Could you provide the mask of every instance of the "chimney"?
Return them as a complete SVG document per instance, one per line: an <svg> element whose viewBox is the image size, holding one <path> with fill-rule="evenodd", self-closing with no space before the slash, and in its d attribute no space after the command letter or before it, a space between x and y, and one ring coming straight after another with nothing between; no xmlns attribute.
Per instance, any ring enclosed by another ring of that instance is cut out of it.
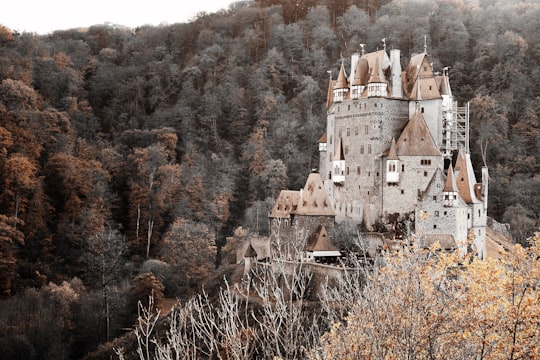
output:
<svg viewBox="0 0 540 360"><path fill-rule="evenodd" d="M392 49L390 52L391 72L392 80L391 78L392 84L392 97L398 98L402 98L403 94L401 76L402 71L401 67L400 58L400 49Z"/></svg>

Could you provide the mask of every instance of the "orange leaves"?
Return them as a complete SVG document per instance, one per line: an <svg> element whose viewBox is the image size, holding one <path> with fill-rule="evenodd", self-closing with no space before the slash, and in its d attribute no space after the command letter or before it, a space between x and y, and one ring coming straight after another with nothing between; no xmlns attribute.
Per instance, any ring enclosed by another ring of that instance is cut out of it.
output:
<svg viewBox="0 0 540 360"><path fill-rule="evenodd" d="M332 359L365 358L389 359L396 358L449 358L469 358L502 359L533 358L540 350L540 306L540 264L537 259L539 237L538 233L531 241L532 246L528 248L516 246L512 254L503 259L479 261L473 257L461 258L455 254L441 254L426 260L426 253L416 252L389 259L385 269L374 274L349 312L345 326L337 323L321 340L323 358Z"/></svg>

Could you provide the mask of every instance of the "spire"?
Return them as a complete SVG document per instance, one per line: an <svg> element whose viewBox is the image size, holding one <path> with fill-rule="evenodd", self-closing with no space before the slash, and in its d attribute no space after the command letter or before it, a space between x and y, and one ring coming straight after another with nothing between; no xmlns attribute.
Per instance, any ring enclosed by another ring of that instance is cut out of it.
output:
<svg viewBox="0 0 540 360"><path fill-rule="evenodd" d="M387 160L399 160L396 149L396 143L395 138L393 138L391 144L388 155Z"/></svg>
<svg viewBox="0 0 540 360"><path fill-rule="evenodd" d="M345 71L343 60L342 61L340 69L337 80L334 87L335 89L339 89L348 88L348 84L347 77Z"/></svg>
<svg viewBox="0 0 540 360"><path fill-rule="evenodd" d="M375 59L375 63L372 69L368 83L380 83L384 81L382 79L385 77L383 76L381 67L380 65L379 58L378 55Z"/></svg>
<svg viewBox="0 0 540 360"><path fill-rule="evenodd" d="M450 165L448 169L448 173L445 185L443 192L454 192L454 193L458 191L454 175L454 173L452 165Z"/></svg>
<svg viewBox="0 0 540 360"><path fill-rule="evenodd" d="M329 77L329 82L327 96L327 107L330 107L334 100L334 90L333 92L334 86L334 82L332 79L331 71L328 71Z"/></svg>

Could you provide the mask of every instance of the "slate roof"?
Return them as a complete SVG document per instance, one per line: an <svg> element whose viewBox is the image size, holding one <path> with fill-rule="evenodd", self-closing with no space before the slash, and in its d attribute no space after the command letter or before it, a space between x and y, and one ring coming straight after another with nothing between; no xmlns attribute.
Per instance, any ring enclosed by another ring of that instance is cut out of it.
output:
<svg viewBox="0 0 540 360"><path fill-rule="evenodd" d="M458 154L455 166L456 170L456 181L457 187L459 194L463 199L466 203L470 204L480 202L475 193L475 188L476 180L472 166L469 154L465 154L461 149L458 152Z"/></svg>
<svg viewBox="0 0 540 360"><path fill-rule="evenodd" d="M325 216L336 216L334 211L320 175L317 173L311 173L308 177L304 189L301 191L300 200L296 210L295 214L300 215Z"/></svg>
<svg viewBox="0 0 540 360"><path fill-rule="evenodd" d="M290 215L295 213L300 199L300 192L291 190L281 190L281 191L275 204L270 215L270 218L290 218Z"/></svg>
<svg viewBox="0 0 540 360"><path fill-rule="evenodd" d="M441 94L439 90L439 86L436 80L426 52L412 57L407 68L405 78L406 84L405 88L409 95L409 100L422 100L439 99L441 98Z"/></svg>
<svg viewBox="0 0 540 360"><path fill-rule="evenodd" d="M328 216L336 216L319 173L311 173L308 177L304 188L300 191L286 190L282 190L270 214L270 218L289 218L293 215Z"/></svg>
<svg viewBox="0 0 540 360"><path fill-rule="evenodd" d="M409 121L400 136L396 144L397 148L397 155L400 156L443 156L442 155L439 149L436 145L423 116L421 112L417 109L414 115Z"/></svg>

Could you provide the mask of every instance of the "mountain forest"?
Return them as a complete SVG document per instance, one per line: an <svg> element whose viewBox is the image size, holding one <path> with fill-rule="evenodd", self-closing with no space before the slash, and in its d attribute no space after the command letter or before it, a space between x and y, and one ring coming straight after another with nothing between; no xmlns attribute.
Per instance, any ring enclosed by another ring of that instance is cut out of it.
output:
<svg viewBox="0 0 540 360"><path fill-rule="evenodd" d="M515 251L524 262L538 247L528 248L540 221L540 0L256 0L238 1L219 13L201 13L188 23L132 28L112 24L56 31L47 35L20 33L0 24L0 353L11 359L88 359L130 356L118 351L113 339L125 337L146 312L149 327L153 319L148 309L174 297L193 307L205 300L221 305L236 256L235 230L264 235L268 230L267 216L280 189L301 189L308 175L319 164L317 142L325 130L328 77L336 78L342 60L347 70L351 53L381 49L383 45L402 50L402 64L426 47L436 72L448 67L453 94L460 104L470 103L470 148L474 164L487 164L490 173L489 216L509 225L514 241L528 250ZM296 352L285 352L287 342L272 349L242 347L255 334L247 327L239 336L243 357L224 345L199 353L194 344L189 353L192 358L288 358L407 358L403 353L355 353L339 347L352 340L360 348L360 331L326 308L327 317L306 342L296 343ZM351 317L362 315L367 297L356 294L347 304ZM392 271L401 276L404 262L386 272L381 284L390 284ZM474 262L452 271L490 272ZM527 284L522 288L524 300L538 286ZM309 346L321 349L316 354L297 350ZM151 358L139 344L138 358ZM474 337L486 329L475 328L468 335ZM374 289L373 296L383 296L385 291ZM273 338L267 325L266 342ZM411 357L428 358L418 352ZM393 283L394 294L402 291ZM529 319L538 328L538 318Z"/></svg>

